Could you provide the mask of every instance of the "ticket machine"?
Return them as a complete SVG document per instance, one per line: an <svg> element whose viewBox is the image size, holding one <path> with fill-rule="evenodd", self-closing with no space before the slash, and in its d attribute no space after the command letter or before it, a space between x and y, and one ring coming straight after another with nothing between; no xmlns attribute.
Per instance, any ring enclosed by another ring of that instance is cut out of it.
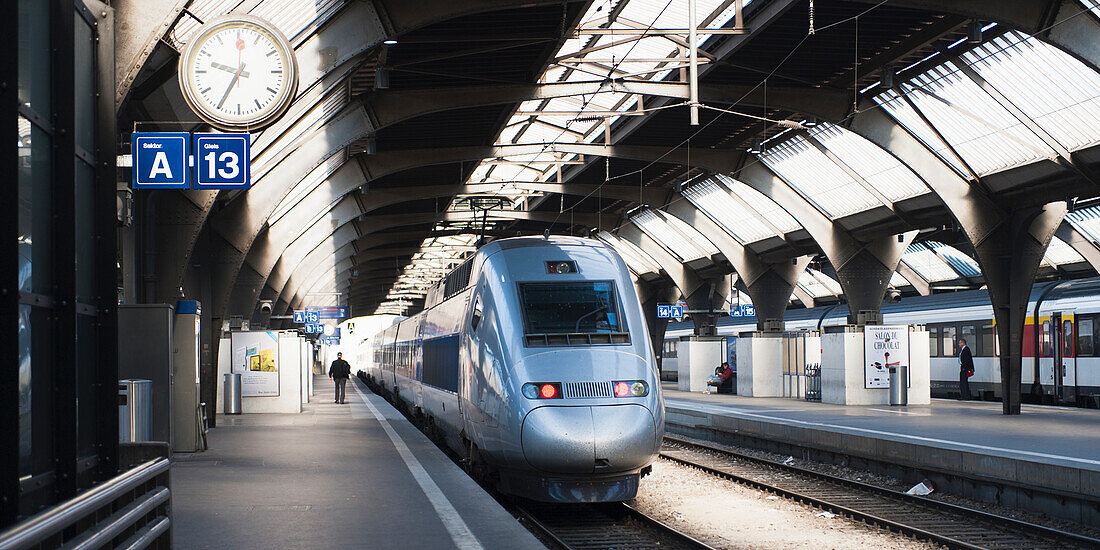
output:
<svg viewBox="0 0 1100 550"><path fill-rule="evenodd" d="M201 306L199 302L191 300L181 300L176 303L173 331L174 352L173 357L173 401L172 448L174 452L194 452L202 448L202 428L200 402L200 330Z"/></svg>

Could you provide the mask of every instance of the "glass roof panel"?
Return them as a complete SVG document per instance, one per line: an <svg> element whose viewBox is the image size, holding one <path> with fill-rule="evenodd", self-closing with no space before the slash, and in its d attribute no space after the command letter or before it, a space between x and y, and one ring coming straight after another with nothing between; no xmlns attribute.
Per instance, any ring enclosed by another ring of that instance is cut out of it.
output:
<svg viewBox="0 0 1100 550"><path fill-rule="evenodd" d="M650 210L644 210L631 217L632 222L681 261L689 261L701 258L706 255L705 250L685 237L668 225L665 220Z"/></svg>
<svg viewBox="0 0 1100 550"><path fill-rule="evenodd" d="M267 20L274 25L295 45L303 42L309 31L319 27L346 4L348 0L266 0L255 3L250 13ZM169 41L178 47L186 44L201 25L197 19L205 22L235 10L246 3L242 0L195 0L189 3L188 11L196 17L182 16L169 34Z"/></svg>
<svg viewBox="0 0 1100 550"><path fill-rule="evenodd" d="M786 233L799 230L801 226L785 209L762 193L744 183L722 174L718 174L714 177L723 183L750 207L761 215L780 232Z"/></svg>
<svg viewBox="0 0 1100 550"><path fill-rule="evenodd" d="M1100 75L1069 55L1028 35L1014 31L995 38L963 55L962 59L1010 101L1067 149L1074 150L1094 144L1100 140Z"/></svg>
<svg viewBox="0 0 1100 550"><path fill-rule="evenodd" d="M682 220L673 216L657 211L658 216L675 229L681 234L686 236L691 243L702 250L708 255L718 254L720 252L716 246L700 232Z"/></svg>
<svg viewBox="0 0 1100 550"><path fill-rule="evenodd" d="M1005 108L984 91L952 62L945 62L901 85L906 94L959 154L980 176L1052 156L1055 152ZM875 98L893 116L945 159L951 156L948 150L910 107L891 90ZM996 62L1008 54L1003 50L985 59L990 63ZM956 162L950 161L960 170L964 169Z"/></svg>
<svg viewBox="0 0 1100 550"><path fill-rule="evenodd" d="M828 276L818 271L808 267L799 277L798 286L804 290L814 298L837 296L842 293L839 283Z"/></svg>
<svg viewBox="0 0 1100 550"><path fill-rule="evenodd" d="M896 201L921 195L931 191L915 173L889 153L860 136L837 125L821 123L811 129L809 133L836 156L842 162L854 171L881 194L891 201Z"/></svg>
<svg viewBox="0 0 1100 550"><path fill-rule="evenodd" d="M910 245L903 254L902 259L928 282L936 282L952 280L959 278L959 274L932 250L923 243L916 243Z"/></svg>
<svg viewBox="0 0 1100 550"><path fill-rule="evenodd" d="M1096 0L1080 0L1080 2L1094 14L1098 17L1100 17L1100 1Z"/></svg>
<svg viewBox="0 0 1100 550"><path fill-rule="evenodd" d="M705 180L683 189L683 194L688 200L731 234L741 243L747 243L759 241L777 235L766 224L762 222L758 214L745 207L742 203L732 198L725 187L711 180Z"/></svg>
<svg viewBox="0 0 1100 550"><path fill-rule="evenodd" d="M1066 215L1066 219L1080 232L1094 242L1100 243L1100 207L1088 207L1090 208L1079 209Z"/></svg>
<svg viewBox="0 0 1100 550"><path fill-rule="evenodd" d="M934 241L929 241L925 244L950 265L953 270L963 277L981 277L981 271L977 262L969 256L949 245Z"/></svg>
<svg viewBox="0 0 1100 550"><path fill-rule="evenodd" d="M787 181L828 216L833 219L846 215L867 210L882 204L880 201L817 148L800 135L794 135L778 144L770 145L767 150L757 156L766 164Z"/></svg>
<svg viewBox="0 0 1100 550"><path fill-rule="evenodd" d="M617 251L631 270L638 274L651 273L655 273L660 271L660 267L646 254L630 242L618 238L605 231L601 230L597 235L598 238L606 243Z"/></svg>
<svg viewBox="0 0 1100 550"><path fill-rule="evenodd" d="M1057 237L1053 237L1043 258L1053 265L1058 266L1064 264L1076 263L1085 261L1081 255L1068 244Z"/></svg>
<svg viewBox="0 0 1100 550"><path fill-rule="evenodd" d="M905 286L912 286L912 283L899 273L895 271L891 276L890 285L896 288L899 288Z"/></svg>

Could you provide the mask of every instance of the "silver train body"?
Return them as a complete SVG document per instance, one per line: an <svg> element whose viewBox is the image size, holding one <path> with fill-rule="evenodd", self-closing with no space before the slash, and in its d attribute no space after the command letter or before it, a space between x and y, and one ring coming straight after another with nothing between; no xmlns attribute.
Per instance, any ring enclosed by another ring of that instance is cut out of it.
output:
<svg viewBox="0 0 1100 550"><path fill-rule="evenodd" d="M623 501L635 497L640 478L656 458L664 434L664 410L655 358L630 272L618 254L600 241L569 237L519 237L491 242L431 289L424 310L364 342L369 348L364 364L367 379L426 422L460 456L488 472L501 491L536 500L559 502Z"/></svg>

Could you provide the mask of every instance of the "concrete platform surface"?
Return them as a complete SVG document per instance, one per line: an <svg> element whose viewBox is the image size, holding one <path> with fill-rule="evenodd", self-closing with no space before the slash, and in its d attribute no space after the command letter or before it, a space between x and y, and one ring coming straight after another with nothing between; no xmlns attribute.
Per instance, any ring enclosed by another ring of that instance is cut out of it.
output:
<svg viewBox="0 0 1100 550"><path fill-rule="evenodd" d="M545 547L389 404L354 379L348 383L347 405L332 404L333 386L327 377L315 377L315 402L304 406L302 414L256 414L218 417L218 427L209 431L209 452L173 456L171 479L174 540L176 548L199 549L402 548L471 548L541 549Z"/></svg>
<svg viewBox="0 0 1100 550"><path fill-rule="evenodd" d="M795 399L746 397L733 395L692 393L677 391L674 384L664 383L662 387L668 409L710 413L759 421L931 446L1091 470L1100 471L1100 410L1030 405L1023 405L1020 416L1002 416L1000 403L933 399L932 405L912 406L848 406L824 404Z"/></svg>

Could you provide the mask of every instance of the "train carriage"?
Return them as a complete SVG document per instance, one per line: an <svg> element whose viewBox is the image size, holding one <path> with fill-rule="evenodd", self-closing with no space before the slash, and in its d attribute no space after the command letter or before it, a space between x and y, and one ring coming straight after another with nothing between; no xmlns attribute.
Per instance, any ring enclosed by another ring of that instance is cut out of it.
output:
<svg viewBox="0 0 1100 550"><path fill-rule="evenodd" d="M502 491L533 499L558 502L622 501L635 497L640 477L656 458L663 438L664 410L654 353L630 273L615 250L598 240L556 236L503 239L484 246L429 291L424 309L368 342L380 360L368 375L373 382L429 425L457 453L488 472Z"/></svg>

